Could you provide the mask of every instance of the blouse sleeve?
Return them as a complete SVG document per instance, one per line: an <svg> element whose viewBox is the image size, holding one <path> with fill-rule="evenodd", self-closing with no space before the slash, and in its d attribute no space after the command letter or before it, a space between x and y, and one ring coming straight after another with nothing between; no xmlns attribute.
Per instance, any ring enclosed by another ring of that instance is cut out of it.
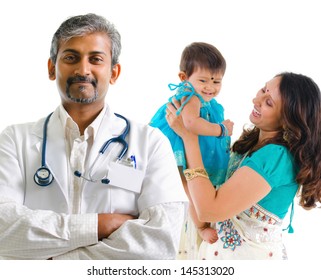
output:
<svg viewBox="0 0 321 280"><path fill-rule="evenodd" d="M272 189L276 187L286 185L294 182L297 172L297 168L294 162L293 156L292 156L287 148L283 146L279 145L272 144L268 144L252 154L252 155L246 158L240 166L247 166L254 170L258 173L268 182Z"/></svg>

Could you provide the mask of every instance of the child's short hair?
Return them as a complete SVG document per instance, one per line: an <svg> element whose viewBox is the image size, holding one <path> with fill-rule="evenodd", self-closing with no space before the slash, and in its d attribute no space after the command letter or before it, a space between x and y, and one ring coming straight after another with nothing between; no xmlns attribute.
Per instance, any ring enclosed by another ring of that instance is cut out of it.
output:
<svg viewBox="0 0 321 280"><path fill-rule="evenodd" d="M181 55L180 70L186 73L187 77L190 77L194 71L198 68L207 69L213 72L213 73L220 72L224 75L226 67L226 62L223 56L217 48L210 44L202 42L194 42L187 46L186 46Z"/></svg>

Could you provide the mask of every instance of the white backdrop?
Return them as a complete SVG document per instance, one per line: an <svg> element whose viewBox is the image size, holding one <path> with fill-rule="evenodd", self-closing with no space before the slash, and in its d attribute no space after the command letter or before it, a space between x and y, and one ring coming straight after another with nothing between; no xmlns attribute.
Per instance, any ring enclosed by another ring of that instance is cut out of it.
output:
<svg viewBox="0 0 321 280"><path fill-rule="evenodd" d="M62 1L12 0L1 4L0 14L1 38L0 51L1 59L0 76L1 82L0 131L9 124L36 120L54 110L60 101L55 83L48 80L47 63L52 35L63 20L70 16L91 12L97 13L104 16L115 24L122 36L123 49L120 59L122 66L122 72L117 84L111 87L106 100L113 106L115 111L144 123L148 122L159 106L166 102L171 93L166 85L171 82L178 82L178 66L181 52L186 45L194 41L203 41L211 43L218 47L227 60L227 69L223 82L223 87L218 100L225 108L226 117L232 119L235 123L234 140L239 136L243 125L248 122L248 118L253 106L251 101L259 88L276 74L283 71L291 71L311 76L321 87L321 78L319 70L321 59L321 51L320 33L321 19L317 1L307 0L302 1L290 0L225 0L174 0L170 1L142 0L66 0ZM318 258L321 246L317 240L321 230L321 210L304 211L296 205L293 223L295 233L291 235L284 233L290 260L312 260Z"/></svg>

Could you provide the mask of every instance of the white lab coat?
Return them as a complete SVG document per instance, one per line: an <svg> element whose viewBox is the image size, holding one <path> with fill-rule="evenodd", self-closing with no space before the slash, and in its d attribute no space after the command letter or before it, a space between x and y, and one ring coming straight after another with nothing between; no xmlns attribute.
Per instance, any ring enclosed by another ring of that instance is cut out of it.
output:
<svg viewBox="0 0 321 280"><path fill-rule="evenodd" d="M44 118L35 123L10 126L4 130L0 136L0 258L9 259L43 259L51 257L78 259L150 259L175 258L177 246L187 200L181 182L169 142L159 130L130 121L130 132L127 140L129 145L127 155L135 155L137 163L137 170L142 176L141 184L132 186L130 175L123 174L126 182L124 186L89 182L83 180L80 213L71 215L69 211L68 169L63 127L59 119L59 108L53 114L48 124L46 162L54 177L52 184L46 187L40 187L34 181L35 171L40 168ZM85 170L89 170L104 142L113 137L121 134L125 127L125 122L113 114L108 106L88 158ZM124 213L140 216L135 220L128 221L108 238L101 241L97 240L97 213ZM103 176L112 166L122 146L118 144L113 144L106 150L104 162L92 170L96 176Z"/></svg>

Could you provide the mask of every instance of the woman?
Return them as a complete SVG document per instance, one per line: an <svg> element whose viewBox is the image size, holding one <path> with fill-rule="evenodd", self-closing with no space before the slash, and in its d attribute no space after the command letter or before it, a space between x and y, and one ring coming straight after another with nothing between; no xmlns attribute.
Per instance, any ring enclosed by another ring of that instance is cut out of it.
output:
<svg viewBox="0 0 321 280"><path fill-rule="evenodd" d="M300 197L300 205L306 209L314 208L321 200L321 111L320 90L314 81L303 75L291 73L281 73L266 83L253 100L254 107L249 119L255 127L244 131L239 140L234 143L226 182L217 190L213 188L206 172L201 158L197 136L185 128L183 122L175 113L180 104L176 102L168 105L166 118L170 125L183 139L186 152L188 167L184 172L188 183L188 189L199 219L206 222L215 222L218 233L218 240L213 244L202 242L200 250L200 258L205 259L286 259L287 255L282 240L282 220L286 215L297 193ZM291 224L287 227L291 230Z"/></svg>

